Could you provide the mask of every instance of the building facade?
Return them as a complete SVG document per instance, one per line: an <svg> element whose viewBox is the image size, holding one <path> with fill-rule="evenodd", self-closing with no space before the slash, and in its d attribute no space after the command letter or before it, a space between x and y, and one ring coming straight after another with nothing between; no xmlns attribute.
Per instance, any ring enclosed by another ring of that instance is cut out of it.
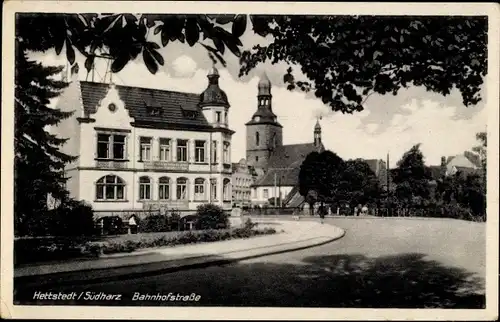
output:
<svg viewBox="0 0 500 322"><path fill-rule="evenodd" d="M233 206L238 207L247 207L251 205L251 187L255 181L257 175L255 172L253 167L248 165L246 159L242 159L237 163L233 163L232 185L233 197Z"/></svg>
<svg viewBox="0 0 500 322"><path fill-rule="evenodd" d="M229 103L226 94L218 86L219 73L214 67L208 74L208 87L201 95L197 94L78 81L74 79L59 100L57 107L64 111L75 111L72 117L62 122L54 129L59 137L70 138L61 150L66 153L79 156L78 160L68 165L66 169L68 179L67 186L72 197L85 201L92 205L96 213L104 216L110 213L137 211L159 208L186 210L195 210L198 205L205 203L215 203L229 210L231 206L232 193L231 172L231 137L234 132L229 129L228 116Z"/></svg>

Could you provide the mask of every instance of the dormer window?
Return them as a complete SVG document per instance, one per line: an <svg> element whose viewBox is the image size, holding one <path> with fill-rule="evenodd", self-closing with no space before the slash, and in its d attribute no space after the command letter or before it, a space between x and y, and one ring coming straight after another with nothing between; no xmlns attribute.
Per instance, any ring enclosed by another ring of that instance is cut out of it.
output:
<svg viewBox="0 0 500 322"><path fill-rule="evenodd" d="M150 96L145 97L144 100L144 104L146 108L147 112L150 116L157 116L161 115L162 112L160 104L157 102L152 92L150 95Z"/></svg>
<svg viewBox="0 0 500 322"><path fill-rule="evenodd" d="M185 118L190 119L195 119L197 116L197 112L193 111L184 111L184 113L183 113Z"/></svg>
<svg viewBox="0 0 500 322"><path fill-rule="evenodd" d="M148 107L148 114L152 116L157 116L161 115L161 110L160 108L155 106L150 106L152 107Z"/></svg>
<svg viewBox="0 0 500 322"><path fill-rule="evenodd" d="M181 106L180 109L181 107L183 117L187 119L196 119L199 113L199 109L197 107L189 106Z"/></svg>

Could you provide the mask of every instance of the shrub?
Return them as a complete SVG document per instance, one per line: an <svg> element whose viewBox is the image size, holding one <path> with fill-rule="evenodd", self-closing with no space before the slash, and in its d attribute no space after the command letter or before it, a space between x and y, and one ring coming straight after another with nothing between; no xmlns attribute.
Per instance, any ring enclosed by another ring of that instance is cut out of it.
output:
<svg viewBox="0 0 500 322"><path fill-rule="evenodd" d="M94 224L94 217L93 210L91 206L81 201L69 200L50 212L51 218L51 223L49 233L50 235L61 236L88 236L95 235L96 232Z"/></svg>
<svg viewBox="0 0 500 322"><path fill-rule="evenodd" d="M152 214L147 216L139 223L139 231L144 232L166 232L170 230L168 217L165 215L156 214Z"/></svg>
<svg viewBox="0 0 500 322"><path fill-rule="evenodd" d="M205 204L198 206L196 214L197 218L196 227L201 230L212 229L224 229L229 227L229 221L228 216L223 210L220 206L212 204Z"/></svg>

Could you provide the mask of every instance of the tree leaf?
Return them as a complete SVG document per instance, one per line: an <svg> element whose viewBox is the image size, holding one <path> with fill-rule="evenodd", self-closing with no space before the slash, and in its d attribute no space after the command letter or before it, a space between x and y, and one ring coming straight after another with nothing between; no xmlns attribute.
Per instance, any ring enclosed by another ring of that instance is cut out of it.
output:
<svg viewBox="0 0 500 322"><path fill-rule="evenodd" d="M224 54L225 48L224 44L221 39L216 36L212 38L212 40L218 52L221 52L219 53Z"/></svg>
<svg viewBox="0 0 500 322"><path fill-rule="evenodd" d="M55 50L57 55L59 55L61 52L65 42L65 38L62 38L61 40L55 43Z"/></svg>
<svg viewBox="0 0 500 322"><path fill-rule="evenodd" d="M164 59L160 53L155 50L151 50L151 53L158 63L163 66L164 64Z"/></svg>
<svg viewBox="0 0 500 322"><path fill-rule="evenodd" d="M84 66L89 73L92 68L93 68L95 57L94 55L90 55L86 58Z"/></svg>
<svg viewBox="0 0 500 322"><path fill-rule="evenodd" d="M123 53L115 59L111 65L111 70L113 73L117 73L121 71L129 61L130 59L130 57L128 53Z"/></svg>
<svg viewBox="0 0 500 322"><path fill-rule="evenodd" d="M144 50L143 53L143 59L146 66L151 73L155 75L158 70L158 66L156 62L151 54L148 50Z"/></svg>
<svg viewBox="0 0 500 322"><path fill-rule="evenodd" d="M232 27L232 35L238 38L241 37L244 33L246 29L247 25L247 16L243 14L241 14L236 16L233 22Z"/></svg>
<svg viewBox="0 0 500 322"><path fill-rule="evenodd" d="M157 25L159 26L155 27L154 31L154 35L156 35L163 29L164 25Z"/></svg>
<svg viewBox="0 0 500 322"><path fill-rule="evenodd" d="M195 18L188 18L186 21L185 34L187 43L191 46L192 46L199 40L200 30L198 26L197 21Z"/></svg>
<svg viewBox="0 0 500 322"><path fill-rule="evenodd" d="M166 30L166 28L163 28L161 34L161 40L162 44L164 47L167 46L167 45L169 41L169 36Z"/></svg>
<svg viewBox="0 0 500 322"><path fill-rule="evenodd" d="M153 49L160 49L160 47L157 43L153 42L147 42L147 44L148 48Z"/></svg>
<svg viewBox="0 0 500 322"><path fill-rule="evenodd" d="M73 65L75 61L75 53L72 45L70 41L68 39L66 42L66 55L68 60L71 65Z"/></svg>

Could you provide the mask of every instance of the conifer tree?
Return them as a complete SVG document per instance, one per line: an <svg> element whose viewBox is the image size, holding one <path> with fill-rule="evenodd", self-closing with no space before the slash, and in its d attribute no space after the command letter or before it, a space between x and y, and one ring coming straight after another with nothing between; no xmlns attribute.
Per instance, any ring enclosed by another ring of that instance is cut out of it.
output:
<svg viewBox="0 0 500 322"><path fill-rule="evenodd" d="M15 229L17 234L39 234L48 229L47 218L48 204L47 206L48 195L62 202L67 201L68 193L65 187L64 165L76 159L58 150L68 140L49 133L48 127L56 125L62 120L71 116L71 112L65 112L49 107L50 100L60 95L61 91L69 84L52 78L62 71L64 67L46 67L34 61L29 60L24 50L18 46L16 53L15 97L15 122L14 145L15 154L14 171L15 201L14 199Z"/></svg>

